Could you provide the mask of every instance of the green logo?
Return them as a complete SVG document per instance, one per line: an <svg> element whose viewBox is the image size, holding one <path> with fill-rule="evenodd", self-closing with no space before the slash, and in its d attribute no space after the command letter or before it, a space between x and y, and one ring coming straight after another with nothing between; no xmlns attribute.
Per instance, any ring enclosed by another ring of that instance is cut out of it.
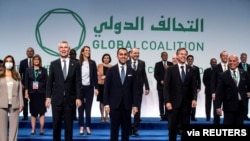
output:
<svg viewBox="0 0 250 141"><path fill-rule="evenodd" d="M38 44L41 48L43 50L47 53L53 56L59 56L59 54L58 52L48 48L47 46L43 44L41 33L40 31L43 23L51 17L51 15L53 15L52 17L58 15L58 14L71 15L75 21L79 24L81 28L81 32L78 44L74 47L71 47L77 51L83 44L85 39L86 34L86 30L85 25L83 21L80 16L73 11L68 9L60 8L56 8L58 9L54 9L47 12L39 19L36 26L35 33L36 39Z"/></svg>

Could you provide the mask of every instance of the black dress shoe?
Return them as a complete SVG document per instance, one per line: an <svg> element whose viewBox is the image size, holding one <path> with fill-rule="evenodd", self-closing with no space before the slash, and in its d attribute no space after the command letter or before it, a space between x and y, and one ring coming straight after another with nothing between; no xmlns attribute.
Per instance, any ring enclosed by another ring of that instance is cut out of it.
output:
<svg viewBox="0 0 250 141"><path fill-rule="evenodd" d="M35 135L36 133L35 129L33 132L32 130L30 134L32 135Z"/></svg>
<svg viewBox="0 0 250 141"><path fill-rule="evenodd" d="M177 129L177 134L180 135L181 135L183 131L179 129L178 131Z"/></svg>
<svg viewBox="0 0 250 141"><path fill-rule="evenodd" d="M197 121L197 119L195 118L191 118L191 121Z"/></svg>
<svg viewBox="0 0 250 141"><path fill-rule="evenodd" d="M245 116L244 120L249 121L250 121L250 118L246 117Z"/></svg>
<svg viewBox="0 0 250 141"><path fill-rule="evenodd" d="M23 117L22 121L23 120L24 121L28 120L28 117Z"/></svg>
<svg viewBox="0 0 250 141"><path fill-rule="evenodd" d="M139 136L139 134L137 130L134 130L133 133L134 136Z"/></svg>
<svg viewBox="0 0 250 141"><path fill-rule="evenodd" d="M166 117L161 117L161 121L168 121L168 118Z"/></svg>
<svg viewBox="0 0 250 141"><path fill-rule="evenodd" d="M133 129L129 129L129 135L132 135L133 131Z"/></svg>

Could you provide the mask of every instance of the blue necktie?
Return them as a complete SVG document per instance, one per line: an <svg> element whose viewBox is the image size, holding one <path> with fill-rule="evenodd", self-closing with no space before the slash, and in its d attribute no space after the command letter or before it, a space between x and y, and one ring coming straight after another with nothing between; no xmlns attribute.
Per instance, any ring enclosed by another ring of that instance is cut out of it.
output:
<svg viewBox="0 0 250 141"><path fill-rule="evenodd" d="M122 85L124 83L125 75L124 66L121 66L122 70L121 68L121 79Z"/></svg>
<svg viewBox="0 0 250 141"><path fill-rule="evenodd" d="M66 60L63 60L64 65L63 63L64 66L63 67L63 72L64 78L65 80L67 75L66 64Z"/></svg>
<svg viewBox="0 0 250 141"><path fill-rule="evenodd" d="M185 79L185 75L184 66L181 66L181 77L183 83Z"/></svg>

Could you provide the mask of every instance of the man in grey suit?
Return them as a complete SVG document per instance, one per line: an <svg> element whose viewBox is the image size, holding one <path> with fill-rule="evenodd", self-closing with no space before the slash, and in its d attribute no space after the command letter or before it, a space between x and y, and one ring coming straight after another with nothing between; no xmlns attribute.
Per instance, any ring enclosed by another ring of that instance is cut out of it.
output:
<svg viewBox="0 0 250 141"><path fill-rule="evenodd" d="M110 116L111 129L110 132L110 140L113 141L118 141L119 129L120 125L122 129L121 134L122 132L122 141L129 141L129 131L131 123L131 109L133 114L134 114L139 111L138 110L138 106L137 101L138 103L137 94L136 77L135 70L130 67L126 65L126 63L128 56L128 52L126 48L119 48L117 52L117 57L119 62L108 70L105 80L104 85L104 100L105 112L106 112L111 115Z"/></svg>
<svg viewBox="0 0 250 141"><path fill-rule="evenodd" d="M127 66L129 66L133 68L136 72L137 86L138 104L138 111L135 115L133 124L131 128L130 134L132 134L136 136L139 136L138 129L139 129L141 114L141 106L143 94L145 92L146 95L148 95L150 90L148 81L145 66L145 62L139 59L139 49L137 48L132 48L130 54L130 58L127 62ZM145 85L145 90L143 93L143 89Z"/></svg>
<svg viewBox="0 0 250 141"><path fill-rule="evenodd" d="M65 133L64 132L65 137L65 141L72 141L73 127L73 118L72 114L75 109L75 104L78 108L81 104L81 99L80 101L81 95L80 91L81 81L81 74L80 65L78 62L71 59L68 56L70 49L68 41L63 41L59 43L58 47L60 58L55 60L51 62L50 67L48 80L46 94L46 107L49 107L52 103L52 110L53 132L53 141L61 141L61 136L62 120L64 121Z"/></svg>

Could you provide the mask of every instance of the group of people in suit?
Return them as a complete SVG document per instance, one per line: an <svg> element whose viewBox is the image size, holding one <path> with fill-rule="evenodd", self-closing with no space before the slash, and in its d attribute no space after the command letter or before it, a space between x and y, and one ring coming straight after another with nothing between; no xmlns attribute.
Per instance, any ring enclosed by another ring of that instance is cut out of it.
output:
<svg viewBox="0 0 250 141"><path fill-rule="evenodd" d="M0 68L0 82L12 84L7 87L16 87L18 96L16 100L14 98L7 100L7 104L2 103L0 106L0 116L6 119L6 112L1 109L10 107L13 120L11 126L17 130L18 126L18 118L17 114L28 107L24 101L30 99L31 127L32 127L31 134L35 134L36 119L39 115L40 123L40 133L42 136L46 109L52 105L53 135L53 140L61 140L61 135L62 123L64 120L65 134L65 140L69 141L73 140L73 121L76 116L76 108L78 109L79 119L80 135L84 134L84 111L86 114L86 129L87 135L91 135L91 109L94 94L99 97L100 105L100 111L110 116L110 140L115 141L119 139L119 127L121 126L121 136L122 140L129 140L129 135L139 136L139 130L141 118L141 106L143 94L148 95L150 90L145 68L145 62L139 58L139 48L134 48L129 51L125 48L119 48L117 51L117 57L118 63L113 66L110 65L111 59L109 54L103 55L102 60L107 57L107 67L104 71L104 65L97 66L94 60L90 59L90 46L85 46L81 49L79 60L69 58L70 46L67 41L63 41L58 44L58 49L60 58L51 62L48 75L46 69L42 67L42 62L41 58L38 54L34 54L33 48L27 48L27 58L21 61L19 72L15 72L15 62L13 56L6 56L3 62L3 69ZM169 138L170 141L175 141L179 131L190 124L190 119L195 121L195 108L197 104L197 97L201 87L201 81L199 67L193 65L194 60L194 56L188 54L187 48L178 48L174 57L177 61L168 61L168 53L164 51L161 55L162 60L155 64L154 76L157 82L157 89L159 101L159 109L161 120L168 120ZM210 61L211 67L206 69L202 78L205 88L206 121L209 121L211 117L211 105L213 101L214 124L218 126L223 109L224 115L223 123L230 125L243 125L243 120L247 118L247 106L250 95L250 66L246 62L247 56L245 53L241 54L241 63L239 63L239 58L235 55L228 56L228 52L224 51L220 53L221 63L217 64L217 60L213 57ZM9 136L15 140L18 134L14 130L9 132ZM23 120L27 120L28 116L24 110ZM134 115L133 121L131 117L131 110ZM0 85L1 89L8 90L8 88L4 88ZM2 139L8 138L1 134ZM7 130L1 133L7 133Z"/></svg>

